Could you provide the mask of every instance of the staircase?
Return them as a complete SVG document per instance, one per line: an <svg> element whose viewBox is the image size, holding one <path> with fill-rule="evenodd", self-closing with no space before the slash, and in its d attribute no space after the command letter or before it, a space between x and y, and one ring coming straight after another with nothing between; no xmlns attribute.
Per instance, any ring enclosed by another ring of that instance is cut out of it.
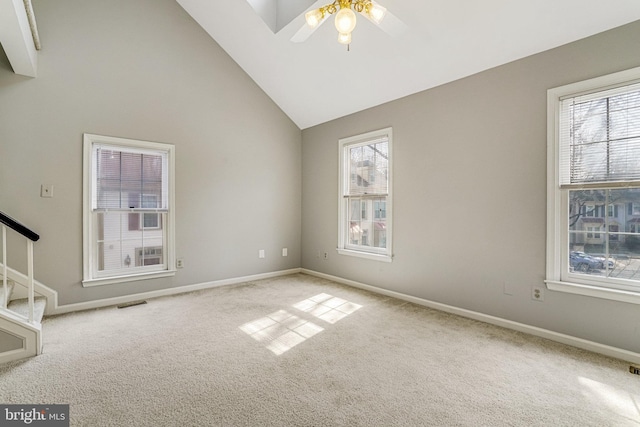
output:
<svg viewBox="0 0 640 427"><path fill-rule="evenodd" d="M33 243L39 239L38 235L0 211L1 244L2 258L0 262L0 363L8 362L38 355L42 350L42 330L41 321L46 308L47 299L46 295L52 295L56 293L35 280L33 274ZM27 239L27 275L7 266L7 231L11 231L23 236Z"/></svg>
<svg viewBox="0 0 640 427"><path fill-rule="evenodd" d="M15 286L13 282L10 282L8 296L5 300L6 308L10 311L25 319L29 319L29 307L28 298L11 299L12 291ZM34 300L34 322L40 323L43 317L46 306L46 298L41 296L36 296ZM4 289L0 293L0 298L4 297Z"/></svg>

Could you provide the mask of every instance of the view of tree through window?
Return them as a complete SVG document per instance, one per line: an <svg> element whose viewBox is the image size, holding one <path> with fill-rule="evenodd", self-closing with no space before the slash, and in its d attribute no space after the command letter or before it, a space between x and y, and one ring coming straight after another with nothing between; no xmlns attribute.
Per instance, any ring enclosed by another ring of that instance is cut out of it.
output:
<svg viewBox="0 0 640 427"><path fill-rule="evenodd" d="M630 69L552 88L547 91L548 118L547 173L547 244L546 285L550 290L640 304L640 67Z"/></svg>
<svg viewBox="0 0 640 427"><path fill-rule="evenodd" d="M573 190L569 192L569 223L570 267L575 271L587 274L628 279L640 280L640 211L633 208L640 205L640 188L630 189L582 190Z"/></svg>
<svg viewBox="0 0 640 427"><path fill-rule="evenodd" d="M568 122L570 135L571 165L570 170L572 183L579 182L595 182L640 179L640 122L640 89L634 91L601 98L573 102L568 109L569 118Z"/></svg>
<svg viewBox="0 0 640 427"><path fill-rule="evenodd" d="M617 89L564 100L564 135L569 156L568 171L568 195L569 271L574 273L620 279L640 280L640 188L636 182L640 177L640 88L634 86L630 91Z"/></svg>

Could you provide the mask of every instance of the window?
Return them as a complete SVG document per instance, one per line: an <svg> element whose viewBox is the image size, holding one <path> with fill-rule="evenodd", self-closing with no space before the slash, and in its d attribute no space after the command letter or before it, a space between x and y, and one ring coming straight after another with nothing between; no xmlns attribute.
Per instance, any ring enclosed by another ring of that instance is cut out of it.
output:
<svg viewBox="0 0 640 427"><path fill-rule="evenodd" d="M143 213L140 215L141 219L140 229L156 229L160 228L161 220L161 214L157 213ZM155 209L158 205L158 195L154 194L143 194L141 201L141 207L145 209Z"/></svg>
<svg viewBox="0 0 640 427"><path fill-rule="evenodd" d="M386 201L382 201L378 200L379 201L374 201L373 205L374 207L374 211L375 219L385 219L386 217Z"/></svg>
<svg viewBox="0 0 640 427"><path fill-rule="evenodd" d="M339 204L340 210L338 253L345 255L350 255L390 262L392 258L391 245L391 181L392 129L389 128L339 140L340 174Z"/></svg>
<svg viewBox="0 0 640 427"><path fill-rule="evenodd" d="M604 217L604 205L600 204L594 205L592 204L588 204L590 205L583 206L582 208L586 217L596 218L600 218Z"/></svg>
<svg viewBox="0 0 640 427"><path fill-rule="evenodd" d="M174 145L84 134L84 211L83 230L84 248L83 286L90 286L174 275L174 238L173 177Z"/></svg>
<svg viewBox="0 0 640 427"><path fill-rule="evenodd" d="M162 263L162 246L158 247L136 248L136 265L158 265Z"/></svg>
<svg viewBox="0 0 640 427"><path fill-rule="evenodd" d="M640 227L636 226L640 212L640 68L548 90L548 176L547 287L555 290L640 304L640 251Z"/></svg>
<svg viewBox="0 0 640 427"><path fill-rule="evenodd" d="M600 239L600 227L587 227L587 238Z"/></svg>

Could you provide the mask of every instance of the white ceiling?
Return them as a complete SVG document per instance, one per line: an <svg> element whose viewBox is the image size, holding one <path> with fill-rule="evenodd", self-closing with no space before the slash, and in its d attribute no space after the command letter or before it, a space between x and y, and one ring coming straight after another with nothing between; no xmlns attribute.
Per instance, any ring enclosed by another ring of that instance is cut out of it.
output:
<svg viewBox="0 0 640 427"><path fill-rule="evenodd" d="M408 26L401 36L392 37L359 15L350 50L337 43L337 32L330 17L304 44L289 41L304 23L304 12L294 17L290 24L263 19L254 8L261 0L176 0L181 5L302 130L306 128L433 87L640 19L640 0L483 0L376 0ZM332 1L296 0L309 6L304 11L324 5ZM282 8L289 0L262 0ZM277 16L291 14L288 8L286 13L280 11Z"/></svg>

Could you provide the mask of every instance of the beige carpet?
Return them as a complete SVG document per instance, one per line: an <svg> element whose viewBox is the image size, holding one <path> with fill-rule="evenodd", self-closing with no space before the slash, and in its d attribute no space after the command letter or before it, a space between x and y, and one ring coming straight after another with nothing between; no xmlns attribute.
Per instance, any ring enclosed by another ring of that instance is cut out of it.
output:
<svg viewBox="0 0 640 427"><path fill-rule="evenodd" d="M628 373L628 363L522 334L304 275L292 276L150 300L148 304L124 309L109 308L48 318L44 323L44 354L32 359L0 366L0 403L70 403L71 425L78 426L640 426L640 377Z"/></svg>

